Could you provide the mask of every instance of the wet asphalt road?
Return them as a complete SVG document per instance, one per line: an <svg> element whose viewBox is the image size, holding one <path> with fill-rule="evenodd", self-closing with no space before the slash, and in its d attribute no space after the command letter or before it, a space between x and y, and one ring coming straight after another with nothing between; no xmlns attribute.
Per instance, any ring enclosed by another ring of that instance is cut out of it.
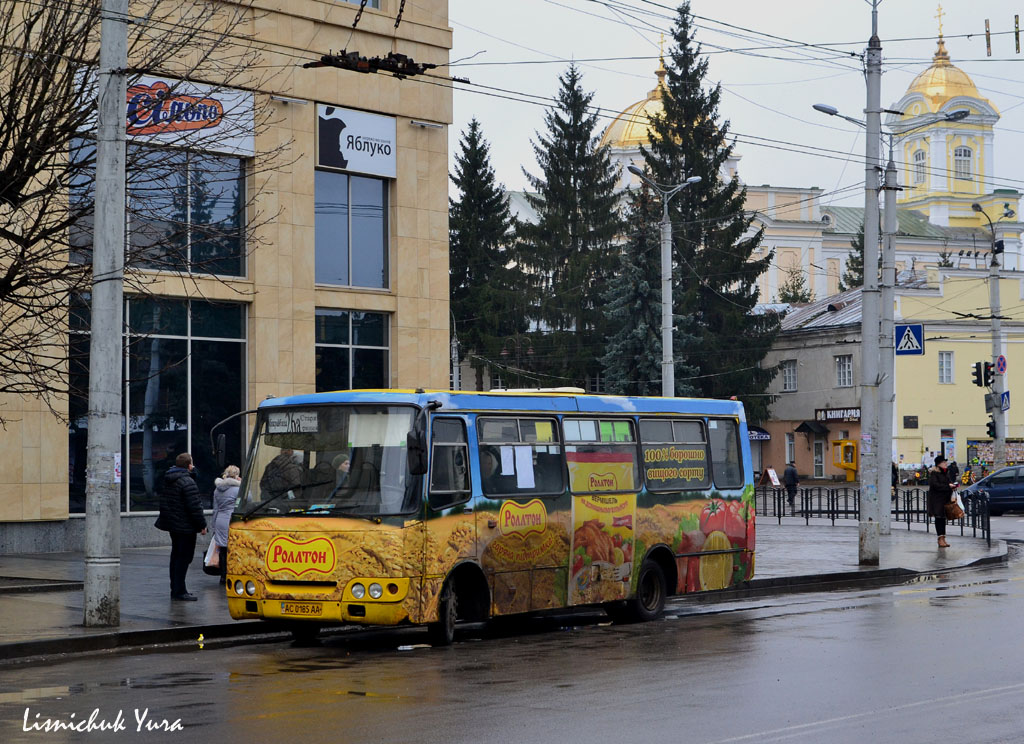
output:
<svg viewBox="0 0 1024 744"><path fill-rule="evenodd" d="M396 647L426 642L422 631L381 632L329 638L318 648L297 648L285 643L94 656L53 663L0 667L0 742L105 741L274 742L474 742L709 742L1016 742L1024 738L1024 647L1019 638L1024 609L1024 565L1014 547L1011 563L898 587L777 597L715 604L675 603L663 622L614 627L595 614L563 628L564 619L535 620L441 649ZM26 708L30 725L49 718L76 723L97 710L96 720L114 723L120 710L125 731L79 734L23 731ZM136 713L148 709L148 722L180 720L181 731L138 733Z"/></svg>

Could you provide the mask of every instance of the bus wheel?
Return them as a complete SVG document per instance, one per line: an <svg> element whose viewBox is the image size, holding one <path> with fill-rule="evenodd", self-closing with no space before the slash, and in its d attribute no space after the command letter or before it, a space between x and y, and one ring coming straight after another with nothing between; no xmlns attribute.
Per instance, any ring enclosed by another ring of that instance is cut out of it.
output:
<svg viewBox="0 0 1024 744"><path fill-rule="evenodd" d="M289 629L292 636L294 645L303 647L319 645L318 635L320 629L319 625L307 623L296 623L291 625Z"/></svg>
<svg viewBox="0 0 1024 744"><path fill-rule="evenodd" d="M457 597L454 585L454 579L450 576L443 585L439 600L438 613L438 621L428 625L428 632L432 645L439 646L448 646L453 643L455 634L455 626L458 613Z"/></svg>
<svg viewBox="0 0 1024 744"><path fill-rule="evenodd" d="M626 605L633 620L645 622L656 619L662 614L667 596L667 588L664 574L660 566L655 561L648 559L643 562L638 576L636 596Z"/></svg>

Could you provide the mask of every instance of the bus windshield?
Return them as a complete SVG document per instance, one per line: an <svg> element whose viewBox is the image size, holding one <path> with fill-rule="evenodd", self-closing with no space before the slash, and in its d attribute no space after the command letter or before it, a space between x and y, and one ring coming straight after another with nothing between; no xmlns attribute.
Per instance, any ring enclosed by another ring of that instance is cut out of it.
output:
<svg viewBox="0 0 1024 744"><path fill-rule="evenodd" d="M406 436L412 426L416 409L409 406L332 405L324 406L270 408L260 412L235 511L236 518L276 515L295 515L350 516L372 518L412 513L419 505L422 477L410 474L407 463Z"/></svg>

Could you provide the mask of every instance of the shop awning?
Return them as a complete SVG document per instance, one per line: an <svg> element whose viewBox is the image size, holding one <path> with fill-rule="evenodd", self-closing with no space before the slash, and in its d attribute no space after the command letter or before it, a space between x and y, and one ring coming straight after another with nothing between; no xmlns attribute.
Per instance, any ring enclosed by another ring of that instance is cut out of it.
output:
<svg viewBox="0 0 1024 744"><path fill-rule="evenodd" d="M748 437L749 441L770 441L771 437L769 433L764 429L758 426L748 425Z"/></svg>
<svg viewBox="0 0 1024 744"><path fill-rule="evenodd" d="M794 430L799 433L814 434L823 436L829 434L829 429L821 423L816 421L804 421Z"/></svg>

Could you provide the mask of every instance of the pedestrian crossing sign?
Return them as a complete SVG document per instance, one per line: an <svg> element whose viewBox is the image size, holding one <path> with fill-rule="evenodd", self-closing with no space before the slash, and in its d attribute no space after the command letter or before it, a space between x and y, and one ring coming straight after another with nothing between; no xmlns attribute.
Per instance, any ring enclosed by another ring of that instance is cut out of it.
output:
<svg viewBox="0 0 1024 744"><path fill-rule="evenodd" d="M895 325L895 355L924 355L924 347L923 324L907 324L905 325Z"/></svg>

